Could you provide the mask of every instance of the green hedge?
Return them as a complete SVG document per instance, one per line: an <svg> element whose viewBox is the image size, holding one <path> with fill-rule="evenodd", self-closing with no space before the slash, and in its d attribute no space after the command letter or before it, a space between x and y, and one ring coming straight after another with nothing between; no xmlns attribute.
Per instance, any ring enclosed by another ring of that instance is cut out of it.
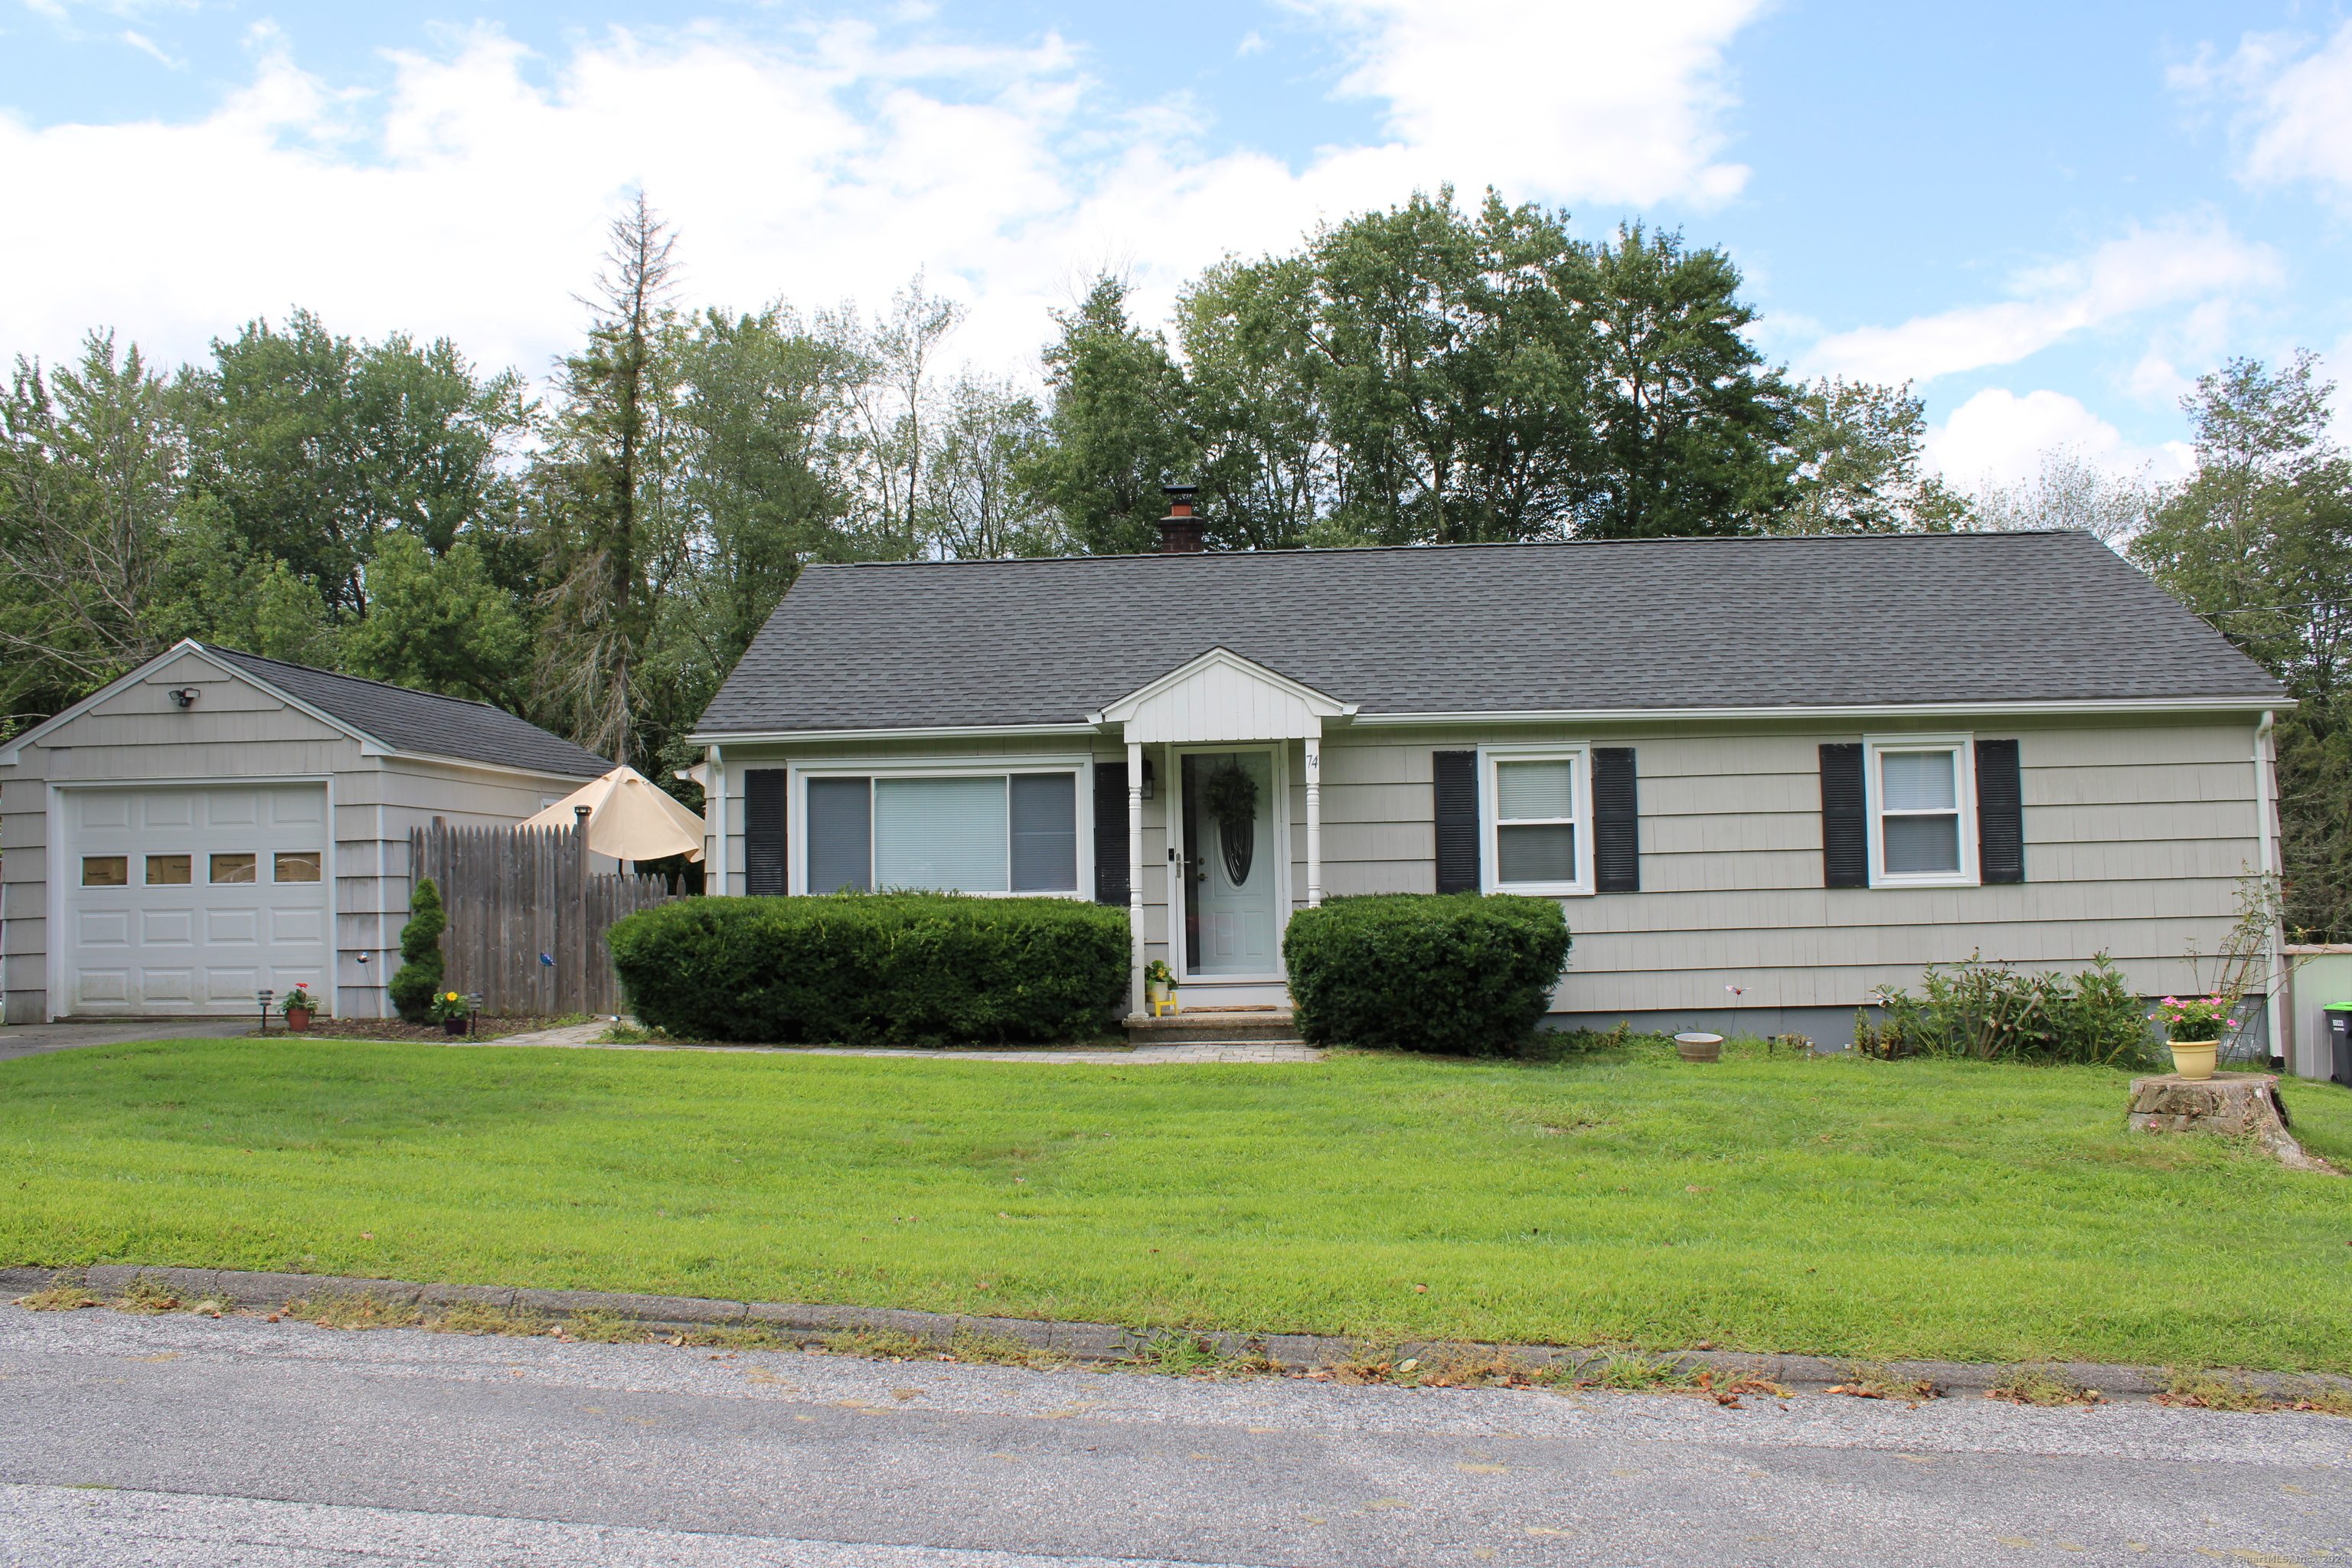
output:
<svg viewBox="0 0 2352 1568"><path fill-rule="evenodd" d="M1320 908L1294 913L1284 940L1284 952L1300 1033L1310 1042L1462 1054L1505 1053L1528 1037L1549 1007L1572 940L1559 903L1538 897L1462 895L1381 895L1335 899Z"/></svg>
<svg viewBox="0 0 2352 1568"><path fill-rule="evenodd" d="M682 1037L749 1042L921 1045L1055 1041L1100 1035L1125 1006L1130 958L1125 910L1050 898L986 899L928 893L844 893L825 897L688 898L632 915L612 927L607 942L637 1019Z"/></svg>

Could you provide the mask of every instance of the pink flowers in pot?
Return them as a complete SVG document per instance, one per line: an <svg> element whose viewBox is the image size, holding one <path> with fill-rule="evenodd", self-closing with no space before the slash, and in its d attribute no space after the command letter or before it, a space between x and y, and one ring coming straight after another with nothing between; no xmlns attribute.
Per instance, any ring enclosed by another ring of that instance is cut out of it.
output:
<svg viewBox="0 0 2352 1568"><path fill-rule="evenodd" d="M2162 1024L2169 1042L2205 1042L2218 1039L2231 1022L2228 1016L2231 1004L2218 995L2196 997L2163 997L2150 1018Z"/></svg>

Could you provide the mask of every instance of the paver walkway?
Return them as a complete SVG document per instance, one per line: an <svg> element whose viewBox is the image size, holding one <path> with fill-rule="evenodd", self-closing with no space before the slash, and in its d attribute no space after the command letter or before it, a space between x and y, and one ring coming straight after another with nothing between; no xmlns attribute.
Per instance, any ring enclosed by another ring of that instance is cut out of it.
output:
<svg viewBox="0 0 2352 1568"><path fill-rule="evenodd" d="M1135 1065L1233 1063L1271 1064L1322 1061L1324 1052L1303 1045L1263 1042L1204 1042L1117 1048L940 1049L835 1047L721 1046L607 1042L604 1038L613 1025L599 1022L483 1040L459 1039L451 1043L457 1046L541 1047L649 1051L689 1050L728 1053L794 1054L1057 1064Z"/></svg>

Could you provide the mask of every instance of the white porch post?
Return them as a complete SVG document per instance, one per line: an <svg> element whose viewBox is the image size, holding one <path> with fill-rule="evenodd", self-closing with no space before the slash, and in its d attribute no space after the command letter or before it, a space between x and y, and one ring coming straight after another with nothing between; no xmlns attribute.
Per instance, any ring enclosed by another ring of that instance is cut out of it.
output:
<svg viewBox="0 0 2352 1568"><path fill-rule="evenodd" d="M724 897L731 891L727 879L728 832L726 785L722 746L713 743L707 748L706 787L706 818L713 841L705 864L706 894Z"/></svg>
<svg viewBox="0 0 2352 1568"><path fill-rule="evenodd" d="M1304 756L1307 853L1307 908L1318 908L1323 899L1319 762L1319 737L1309 736L1304 739Z"/></svg>
<svg viewBox="0 0 2352 1568"><path fill-rule="evenodd" d="M1144 854L1143 833L1143 745L1131 740L1127 746L1128 832L1130 854L1129 910L1130 919L1131 946L1130 1015L1144 1013L1146 957L1143 894Z"/></svg>

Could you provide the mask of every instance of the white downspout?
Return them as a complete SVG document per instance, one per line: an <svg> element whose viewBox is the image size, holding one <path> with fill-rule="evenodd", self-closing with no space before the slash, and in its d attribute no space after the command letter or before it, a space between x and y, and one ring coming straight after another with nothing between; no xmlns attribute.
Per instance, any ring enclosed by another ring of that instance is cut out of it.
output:
<svg viewBox="0 0 2352 1568"><path fill-rule="evenodd" d="M1319 908L1323 899L1320 783L1319 774L1319 737L1307 737L1304 742L1304 755L1307 853L1307 908Z"/></svg>
<svg viewBox="0 0 2352 1568"><path fill-rule="evenodd" d="M2283 871L2274 812L2274 712L2265 710L2256 729L2253 756L2261 868L2267 879L2281 879ZM2273 923L2267 934L2268 991L2266 1001L2266 1026L2271 1052L2290 1062L2290 1071L2299 1066L2300 1051L2292 1050L2285 1032L2284 955L2282 950L2283 933L2277 921Z"/></svg>
<svg viewBox="0 0 2352 1568"><path fill-rule="evenodd" d="M1144 978L1146 957L1142 885L1145 864L1143 843L1143 745L1131 740L1127 745L1128 833L1130 851L1129 910L1130 919L1131 966L1130 1015L1140 1016L1145 1010Z"/></svg>
<svg viewBox="0 0 2352 1568"><path fill-rule="evenodd" d="M706 893L725 897L731 891L727 874L728 845L727 803L722 746L714 742L707 748L706 813L713 842L706 861Z"/></svg>

